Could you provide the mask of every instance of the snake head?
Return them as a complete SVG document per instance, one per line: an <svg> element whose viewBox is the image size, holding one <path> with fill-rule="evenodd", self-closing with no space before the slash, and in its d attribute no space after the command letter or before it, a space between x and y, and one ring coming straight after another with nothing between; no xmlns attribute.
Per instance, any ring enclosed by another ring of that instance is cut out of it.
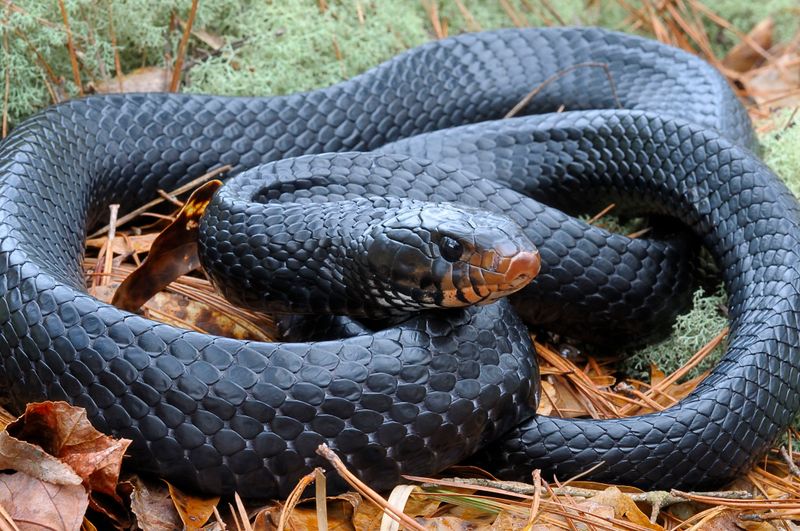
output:
<svg viewBox="0 0 800 531"><path fill-rule="evenodd" d="M365 240L370 296L377 297L382 306L394 306L404 310L415 310L428 308L451 308L488 303L520 290L534 278L540 269L540 257L536 248L516 223L506 216L466 207L446 204L425 204L404 209L375 225Z"/></svg>

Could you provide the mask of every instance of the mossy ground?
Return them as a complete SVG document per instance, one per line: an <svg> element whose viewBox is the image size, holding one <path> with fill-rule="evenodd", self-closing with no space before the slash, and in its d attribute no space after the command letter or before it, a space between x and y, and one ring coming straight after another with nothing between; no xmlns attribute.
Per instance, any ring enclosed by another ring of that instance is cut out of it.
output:
<svg viewBox="0 0 800 531"><path fill-rule="evenodd" d="M599 25L628 30L625 11L618 2L579 0L546 3L510 0L511 11L494 0L462 0L472 18L464 14L457 1L377 0L292 0L252 1L222 0L201 2L194 26L224 38L227 45L206 59L199 60L184 72L184 91L239 95L270 95L311 89L347 79L403 50L435 38L429 6L436 4L438 18L449 34L514 25L517 21L532 25L554 24ZM168 56L175 58L181 33L177 19L186 20L190 5L188 0L132 0L101 2L90 0L64 0L73 39L78 50L82 84L101 82L115 76L113 34L125 74L144 65L170 66ZM66 44L67 34L57 3L38 0L17 0L5 4L0 82L8 78L5 111L11 125L48 104L77 94ZM647 370L651 361L668 373L679 366L726 323L716 310L722 296L697 293L695 309L678 321L672 338L641 351L628 360L627 367L634 372ZM768 0L756 3L745 0L721 0L708 5L743 32L769 14L776 19L776 40L785 39L798 32L797 0ZM800 126L780 127L763 136L764 159L800 195ZM713 44L721 54L738 40L733 34L709 26ZM196 57L212 51L197 39L190 40L190 56ZM773 118L784 123L790 118L787 111ZM556 15L547 7L556 6Z"/></svg>

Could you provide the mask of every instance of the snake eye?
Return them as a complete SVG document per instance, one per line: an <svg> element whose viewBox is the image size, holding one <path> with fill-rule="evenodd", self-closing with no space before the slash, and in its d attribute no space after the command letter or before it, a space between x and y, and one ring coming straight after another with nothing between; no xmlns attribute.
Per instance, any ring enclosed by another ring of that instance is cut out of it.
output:
<svg viewBox="0 0 800 531"><path fill-rule="evenodd" d="M440 243L440 248L441 256L446 260L450 262L455 262L461 258L463 251L463 247L461 243L449 237L443 237Z"/></svg>

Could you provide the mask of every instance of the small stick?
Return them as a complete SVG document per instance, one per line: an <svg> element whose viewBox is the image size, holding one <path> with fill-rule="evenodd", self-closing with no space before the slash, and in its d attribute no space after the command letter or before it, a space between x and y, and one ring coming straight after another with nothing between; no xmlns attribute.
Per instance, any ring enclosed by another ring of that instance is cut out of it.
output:
<svg viewBox="0 0 800 531"><path fill-rule="evenodd" d="M788 466L791 473L793 475L796 477L800 477L800 469L795 463L793 459L789 454L784 446L781 446L779 450L782 457Z"/></svg>
<svg viewBox="0 0 800 531"><path fill-rule="evenodd" d="M616 207L615 203L611 203L587 221L587 224L592 225Z"/></svg>
<svg viewBox="0 0 800 531"><path fill-rule="evenodd" d="M81 81L79 67L75 48L72 37L72 33L70 29L67 10L63 0L58 0L58 1L67 35L67 45L69 53L73 75L74 81L80 96L84 95Z"/></svg>
<svg viewBox="0 0 800 531"><path fill-rule="evenodd" d="M528 529L532 528L537 518L541 502L542 486L541 472L538 468L533 471L533 480L534 494L529 517L525 528Z"/></svg>
<svg viewBox="0 0 800 531"><path fill-rule="evenodd" d="M800 106L795 106L793 110L785 124L782 129L782 131L784 131L790 127L793 123L795 117L800 109Z"/></svg>
<svg viewBox="0 0 800 531"><path fill-rule="evenodd" d="M108 285L110 282L110 274L112 274L114 253L114 244L118 213L120 205L118 204L111 204L109 207L110 213L109 230L107 240L107 246L104 259L105 257L103 268L103 276L100 277L99 284L102 285Z"/></svg>
<svg viewBox="0 0 800 531"><path fill-rule="evenodd" d="M531 102L534 97L548 85L562 77L568 73L579 68L587 67L604 69L609 82L611 92L618 108L622 108L616 89L616 86L607 63L587 62L573 65L555 73L531 91L516 104L503 118L510 118L515 116Z"/></svg>
<svg viewBox="0 0 800 531"><path fill-rule="evenodd" d="M180 42L175 63L173 69L173 74L170 86L170 92L176 92L180 81L181 72L188 42L198 7L199 0L192 0L192 3L189 16Z"/></svg>
<svg viewBox="0 0 800 531"><path fill-rule="evenodd" d="M115 72L119 91L124 93L123 78L123 73L121 65L121 61L114 28L113 9L113 3L109 2L108 8L109 30L111 43L114 54Z"/></svg>
<svg viewBox="0 0 800 531"><path fill-rule="evenodd" d="M180 208L184 207L184 203L175 198L176 197L161 189L157 189L157 193L167 201L175 205Z"/></svg>
<svg viewBox="0 0 800 531"><path fill-rule="evenodd" d="M8 104L10 93L10 76L11 62L9 58L9 50L8 33L6 30L3 34L3 47L6 58L5 71L5 83L3 100L2 123L2 135L0 138L5 138L8 133Z"/></svg>
<svg viewBox="0 0 800 531"><path fill-rule="evenodd" d="M328 460L343 479L371 501L380 507L395 520L407 527L416 531L425 531L423 527L413 519L403 512L398 510L391 505L376 492L364 483L348 470L345 465L338 456L324 443L317 447L316 453Z"/></svg>
<svg viewBox="0 0 800 531"><path fill-rule="evenodd" d="M277 531L283 531L287 526L292 512L298 503L306 487L307 487L316 480L318 467L315 470L302 477L295 486L289 495L281 511L277 527Z"/></svg>

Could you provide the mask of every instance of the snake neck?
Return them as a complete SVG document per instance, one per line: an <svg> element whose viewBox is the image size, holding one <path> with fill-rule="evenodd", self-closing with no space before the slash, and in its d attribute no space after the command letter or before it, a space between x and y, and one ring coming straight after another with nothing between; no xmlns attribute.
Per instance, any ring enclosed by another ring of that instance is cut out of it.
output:
<svg viewBox="0 0 800 531"><path fill-rule="evenodd" d="M320 203L253 203L234 200L212 203L201 221L199 242L199 253L205 270L218 290L232 303L258 311L270 313L347 315L369 317L387 317L405 313L401 305L386 302L391 296L370 270L366 257L370 236L383 220L395 216L413 202L396 199L364 198L363 199Z"/></svg>

